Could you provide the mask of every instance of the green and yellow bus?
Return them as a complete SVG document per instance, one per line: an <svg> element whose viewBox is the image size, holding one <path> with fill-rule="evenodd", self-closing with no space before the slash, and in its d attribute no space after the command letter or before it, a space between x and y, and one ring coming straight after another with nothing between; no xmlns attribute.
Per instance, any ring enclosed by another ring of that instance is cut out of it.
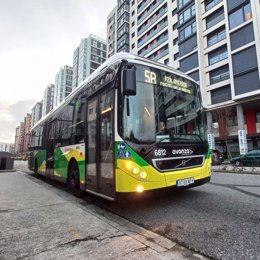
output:
<svg viewBox="0 0 260 260"><path fill-rule="evenodd" d="M206 140L205 116L203 109L199 85L189 77L179 71L159 63L126 53L118 53L109 59L95 71L61 103L32 127L30 137L29 168L35 173L66 183L70 189L86 191L111 200L116 200L119 193L144 192L150 190L169 187L176 188L187 188L204 184L210 180L211 172L211 162L210 153Z"/></svg>

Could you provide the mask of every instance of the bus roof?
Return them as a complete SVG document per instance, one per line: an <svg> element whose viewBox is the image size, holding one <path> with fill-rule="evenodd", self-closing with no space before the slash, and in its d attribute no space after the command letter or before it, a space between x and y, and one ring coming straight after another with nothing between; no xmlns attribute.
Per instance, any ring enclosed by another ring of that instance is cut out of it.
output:
<svg viewBox="0 0 260 260"><path fill-rule="evenodd" d="M90 82L98 76L103 71L108 68L112 65L121 61L126 60L137 64L144 65L152 66L152 67L170 72L182 77L186 78L196 83L196 81L184 73L176 69L170 67L158 62L142 57L132 54L124 52L120 52L113 55L100 66L91 74L77 87L56 107L50 111L47 115L38 121L31 129L39 125L49 117L50 115L59 110L62 106L70 101L72 97L73 97L82 90L87 83Z"/></svg>

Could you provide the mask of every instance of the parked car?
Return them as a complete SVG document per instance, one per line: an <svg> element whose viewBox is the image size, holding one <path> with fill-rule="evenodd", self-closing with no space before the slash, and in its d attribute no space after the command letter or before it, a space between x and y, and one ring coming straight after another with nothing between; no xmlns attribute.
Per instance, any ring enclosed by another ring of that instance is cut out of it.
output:
<svg viewBox="0 0 260 260"><path fill-rule="evenodd" d="M243 155L236 157L232 158L230 162L235 165L238 166L260 166L260 149L256 149L258 150L254 150L250 151L244 155Z"/></svg>
<svg viewBox="0 0 260 260"><path fill-rule="evenodd" d="M219 150L215 149L210 151L212 152L211 153L212 165L219 165L223 163L224 159L223 155Z"/></svg>

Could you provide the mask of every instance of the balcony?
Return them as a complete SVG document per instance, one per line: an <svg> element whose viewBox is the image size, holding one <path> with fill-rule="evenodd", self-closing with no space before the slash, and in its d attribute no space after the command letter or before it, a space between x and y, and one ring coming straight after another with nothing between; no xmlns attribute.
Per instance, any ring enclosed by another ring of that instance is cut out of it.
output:
<svg viewBox="0 0 260 260"><path fill-rule="evenodd" d="M168 22L167 21L165 22L159 25L161 26L154 31L148 35L148 36L138 43L138 48L144 44L144 43L148 41L155 35L159 32L161 31L167 26Z"/></svg>
<svg viewBox="0 0 260 260"><path fill-rule="evenodd" d="M208 29L212 27L221 21L224 20L224 13L222 13L222 14L211 20L212 21L207 22L206 27L206 29Z"/></svg>
<svg viewBox="0 0 260 260"><path fill-rule="evenodd" d="M211 1L207 4L205 4L205 11L207 12L208 11L218 4L224 0L213 0Z"/></svg>
<svg viewBox="0 0 260 260"><path fill-rule="evenodd" d="M147 0L145 4L143 4L143 6L137 10L137 13L140 14L150 3L151 5L151 1L149 0Z"/></svg>
<svg viewBox="0 0 260 260"><path fill-rule="evenodd" d="M157 21L167 12L167 8L165 8L161 10L158 15L157 15L151 19L149 20L151 21L147 22L146 26L145 26L139 31L137 35L139 36L149 27L156 21Z"/></svg>
<svg viewBox="0 0 260 260"><path fill-rule="evenodd" d="M150 60L157 61L168 54L169 54L169 49L165 49L164 51L160 52L161 53Z"/></svg>
<svg viewBox="0 0 260 260"><path fill-rule="evenodd" d="M145 20L160 4L164 2L164 0L157 0L157 3L153 6L147 11L146 11L142 14L140 19L138 19L138 25L142 23L141 22Z"/></svg>
<svg viewBox="0 0 260 260"><path fill-rule="evenodd" d="M145 50L139 53L139 55L144 56L148 53L155 49L156 48L161 44L167 41L168 39L168 35L161 37L158 41L154 42L154 41L152 41L153 43Z"/></svg>
<svg viewBox="0 0 260 260"><path fill-rule="evenodd" d="M213 37L211 37L208 41L208 47L209 47L225 39L226 39L226 31L223 31L217 34Z"/></svg>
<svg viewBox="0 0 260 260"><path fill-rule="evenodd" d="M210 85L215 84L222 81L226 80L230 78L230 74L228 70L227 72L225 72L221 74L214 76L213 75L210 79L210 84L212 84Z"/></svg>
<svg viewBox="0 0 260 260"><path fill-rule="evenodd" d="M214 56L209 57L209 66L213 65L214 64L219 62L228 58L228 54L227 51L223 51L225 52L219 53Z"/></svg>

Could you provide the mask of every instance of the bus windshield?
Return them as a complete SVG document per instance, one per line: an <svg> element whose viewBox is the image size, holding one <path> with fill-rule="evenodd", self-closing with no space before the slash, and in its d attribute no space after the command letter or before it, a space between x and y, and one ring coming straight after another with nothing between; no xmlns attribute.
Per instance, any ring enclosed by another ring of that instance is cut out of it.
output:
<svg viewBox="0 0 260 260"><path fill-rule="evenodd" d="M159 141L164 142L170 142L175 139L181 142L190 141L196 141L205 140L206 126L202 111L201 98L199 86L195 83L187 79L171 73L142 66L137 66L137 91L135 96L124 96L123 123L123 135L125 139L138 144L151 144Z"/></svg>

